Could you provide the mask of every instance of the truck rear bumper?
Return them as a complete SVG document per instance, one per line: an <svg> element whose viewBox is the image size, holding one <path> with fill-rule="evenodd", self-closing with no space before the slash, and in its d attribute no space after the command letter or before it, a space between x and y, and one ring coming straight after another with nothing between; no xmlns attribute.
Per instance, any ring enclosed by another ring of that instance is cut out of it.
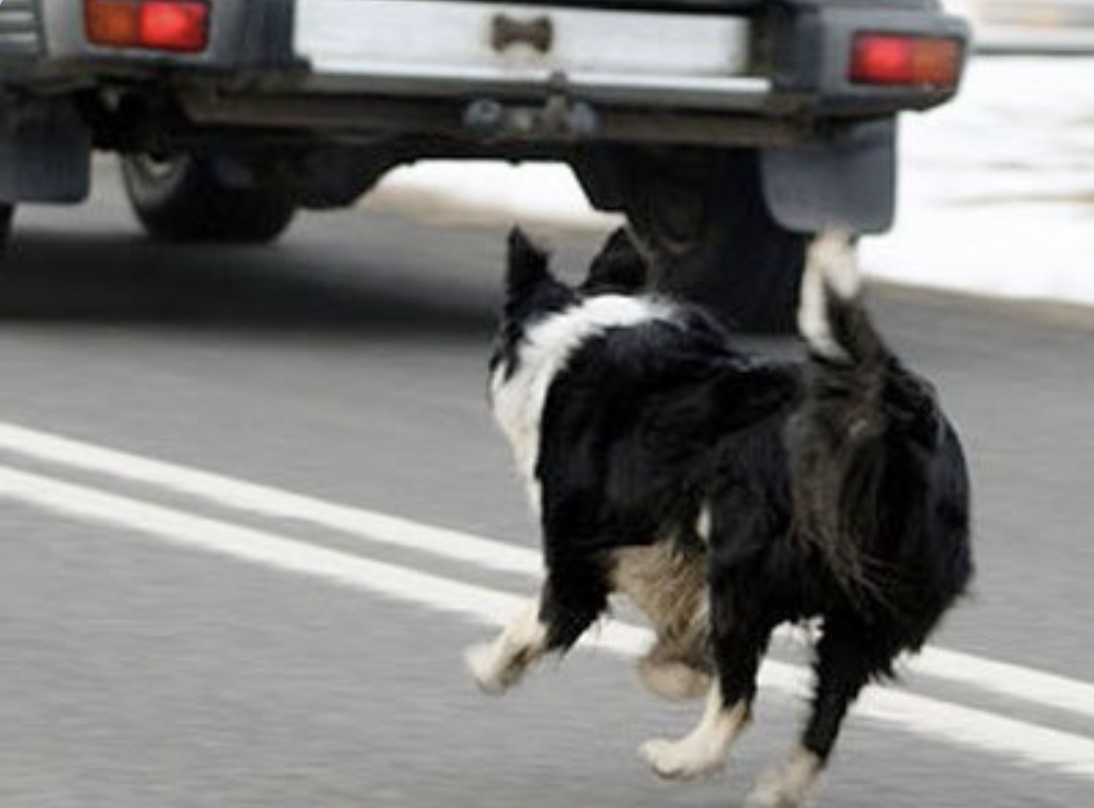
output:
<svg viewBox="0 0 1094 808"><path fill-rule="evenodd" d="M930 0L909 0L878 7L817 1L684 3L690 11L651 11L652 3L566 4L561 0L532 3L450 2L438 0L213 0L209 47L201 53L183 54L89 45L83 29L82 2L44 3L39 0L5 0L0 13L38 13L47 57L31 60L0 37L0 64L37 72L42 82L100 86L114 82L133 87L148 81L156 92L172 87L235 99L253 95L264 107L274 98L330 98L336 107L353 98L538 100L557 93L592 104L712 115L747 113L758 117L865 118L930 107L950 99L956 87L863 86L848 79L854 33L864 29L967 41L967 27L960 20L940 13Z"/></svg>
<svg viewBox="0 0 1094 808"><path fill-rule="evenodd" d="M0 119L32 114L36 105L78 90L87 119L70 124L84 143L95 114L109 125L94 129L101 145L126 150L236 145L247 139L369 148L403 160L438 156L565 157L579 144L758 148L769 207L784 225L802 230L836 222L872 231L886 228L892 213L894 116L902 110L927 108L948 100L955 86L862 86L848 76L854 37L860 30L967 41L967 28L960 20L940 13L933 0L898 0L874 7L856 0L692 1L667 10L668 2L447 2L420 0L213 0L209 47L199 54L175 54L89 45L83 29L82 3L5 0L3 10L32 8L45 39L40 51L18 50L0 38ZM19 75L19 101L4 108L4 86L11 75ZM27 181L8 178L8 197L30 198ZM8 123L9 155L21 135Z"/></svg>

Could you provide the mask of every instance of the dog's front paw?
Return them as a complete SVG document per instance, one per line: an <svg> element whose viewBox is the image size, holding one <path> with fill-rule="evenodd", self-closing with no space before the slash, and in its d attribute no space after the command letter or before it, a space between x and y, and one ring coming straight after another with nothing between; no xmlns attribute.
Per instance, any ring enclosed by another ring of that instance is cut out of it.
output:
<svg viewBox="0 0 1094 808"><path fill-rule="evenodd" d="M480 690L489 695L500 696L518 682L523 671L520 667L505 659L498 652L495 644L483 644L470 647L465 651L464 658L467 667Z"/></svg>
<svg viewBox="0 0 1094 808"><path fill-rule="evenodd" d="M711 776L721 772L725 765L725 757L716 750L695 742L693 738L689 737L681 740L655 739L642 744L640 754L658 776L665 779L678 780L688 780Z"/></svg>

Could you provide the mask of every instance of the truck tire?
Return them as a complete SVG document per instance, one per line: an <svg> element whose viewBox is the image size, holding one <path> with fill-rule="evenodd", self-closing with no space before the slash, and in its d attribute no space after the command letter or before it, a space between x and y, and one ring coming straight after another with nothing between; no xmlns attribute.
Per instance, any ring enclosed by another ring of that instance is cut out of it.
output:
<svg viewBox="0 0 1094 808"><path fill-rule="evenodd" d="M14 214L14 205L4 203L0 203L0 253L1 255L6 246L10 234L11 226Z"/></svg>
<svg viewBox="0 0 1094 808"><path fill-rule="evenodd" d="M795 329L798 293L809 235L788 230L774 220L764 199L756 151L748 150L721 150L681 153L670 150L658 154L644 153L624 173L624 209L635 232L655 258L655 264L663 268L656 282L662 290L697 302L712 310L731 329L761 333L787 333Z"/></svg>
<svg viewBox="0 0 1094 808"><path fill-rule="evenodd" d="M155 238L176 241L213 241L243 243L266 243L274 240L289 226L297 208L291 197L273 188L247 185L229 185L223 181L213 159L201 156L181 155L161 160L143 155L128 155L120 158L124 184L132 208L146 231Z"/></svg>

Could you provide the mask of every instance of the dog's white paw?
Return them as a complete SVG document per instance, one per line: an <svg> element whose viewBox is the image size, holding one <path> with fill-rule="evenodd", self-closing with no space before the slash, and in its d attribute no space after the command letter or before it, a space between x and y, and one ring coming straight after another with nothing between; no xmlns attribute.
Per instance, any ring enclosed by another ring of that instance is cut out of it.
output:
<svg viewBox="0 0 1094 808"><path fill-rule="evenodd" d="M803 749L798 749L785 764L770 769L763 774L746 800L744 808L799 808L805 804L821 769L821 763L817 757Z"/></svg>
<svg viewBox="0 0 1094 808"><path fill-rule="evenodd" d="M764 776L748 796L745 802L745 808L799 808L803 803L803 797L787 791L782 783L770 782Z"/></svg>
<svg viewBox="0 0 1094 808"><path fill-rule="evenodd" d="M638 673L640 680L648 691L661 698L672 701L682 701L700 698L710 690L711 676L682 662L656 662L645 657L638 663Z"/></svg>
<svg viewBox="0 0 1094 808"><path fill-rule="evenodd" d="M470 647L465 651L464 658L467 667L480 690L489 695L500 696L518 682L523 671L509 660L504 659L498 652L496 644L482 644Z"/></svg>
<svg viewBox="0 0 1094 808"><path fill-rule="evenodd" d="M725 765L725 756L714 749L702 744L696 743L689 737L681 740L655 739L642 744L640 754L657 775L665 779L678 780L689 780L712 776L721 772Z"/></svg>

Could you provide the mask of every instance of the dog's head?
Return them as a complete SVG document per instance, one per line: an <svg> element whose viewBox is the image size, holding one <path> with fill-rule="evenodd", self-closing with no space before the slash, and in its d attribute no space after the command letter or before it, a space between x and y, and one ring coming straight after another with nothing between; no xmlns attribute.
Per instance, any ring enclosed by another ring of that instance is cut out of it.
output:
<svg viewBox="0 0 1094 808"><path fill-rule="evenodd" d="M575 289L553 276L549 266L550 257L546 250L536 244L518 227L509 233L504 303L500 325L490 366L492 377L501 367L506 375L512 374L519 359L519 345L531 328L548 317L578 305L589 298L605 295L632 295L645 288L648 272L646 261L623 228L613 232L591 263L586 279Z"/></svg>
<svg viewBox="0 0 1094 808"><path fill-rule="evenodd" d="M510 374L519 358L518 348L525 335L532 326L553 314L563 311L576 303L579 298L577 292L557 279L550 271L548 253L533 242L521 229L514 227L508 236L508 251L503 308L493 354L490 363L491 376L501 369L506 375Z"/></svg>

